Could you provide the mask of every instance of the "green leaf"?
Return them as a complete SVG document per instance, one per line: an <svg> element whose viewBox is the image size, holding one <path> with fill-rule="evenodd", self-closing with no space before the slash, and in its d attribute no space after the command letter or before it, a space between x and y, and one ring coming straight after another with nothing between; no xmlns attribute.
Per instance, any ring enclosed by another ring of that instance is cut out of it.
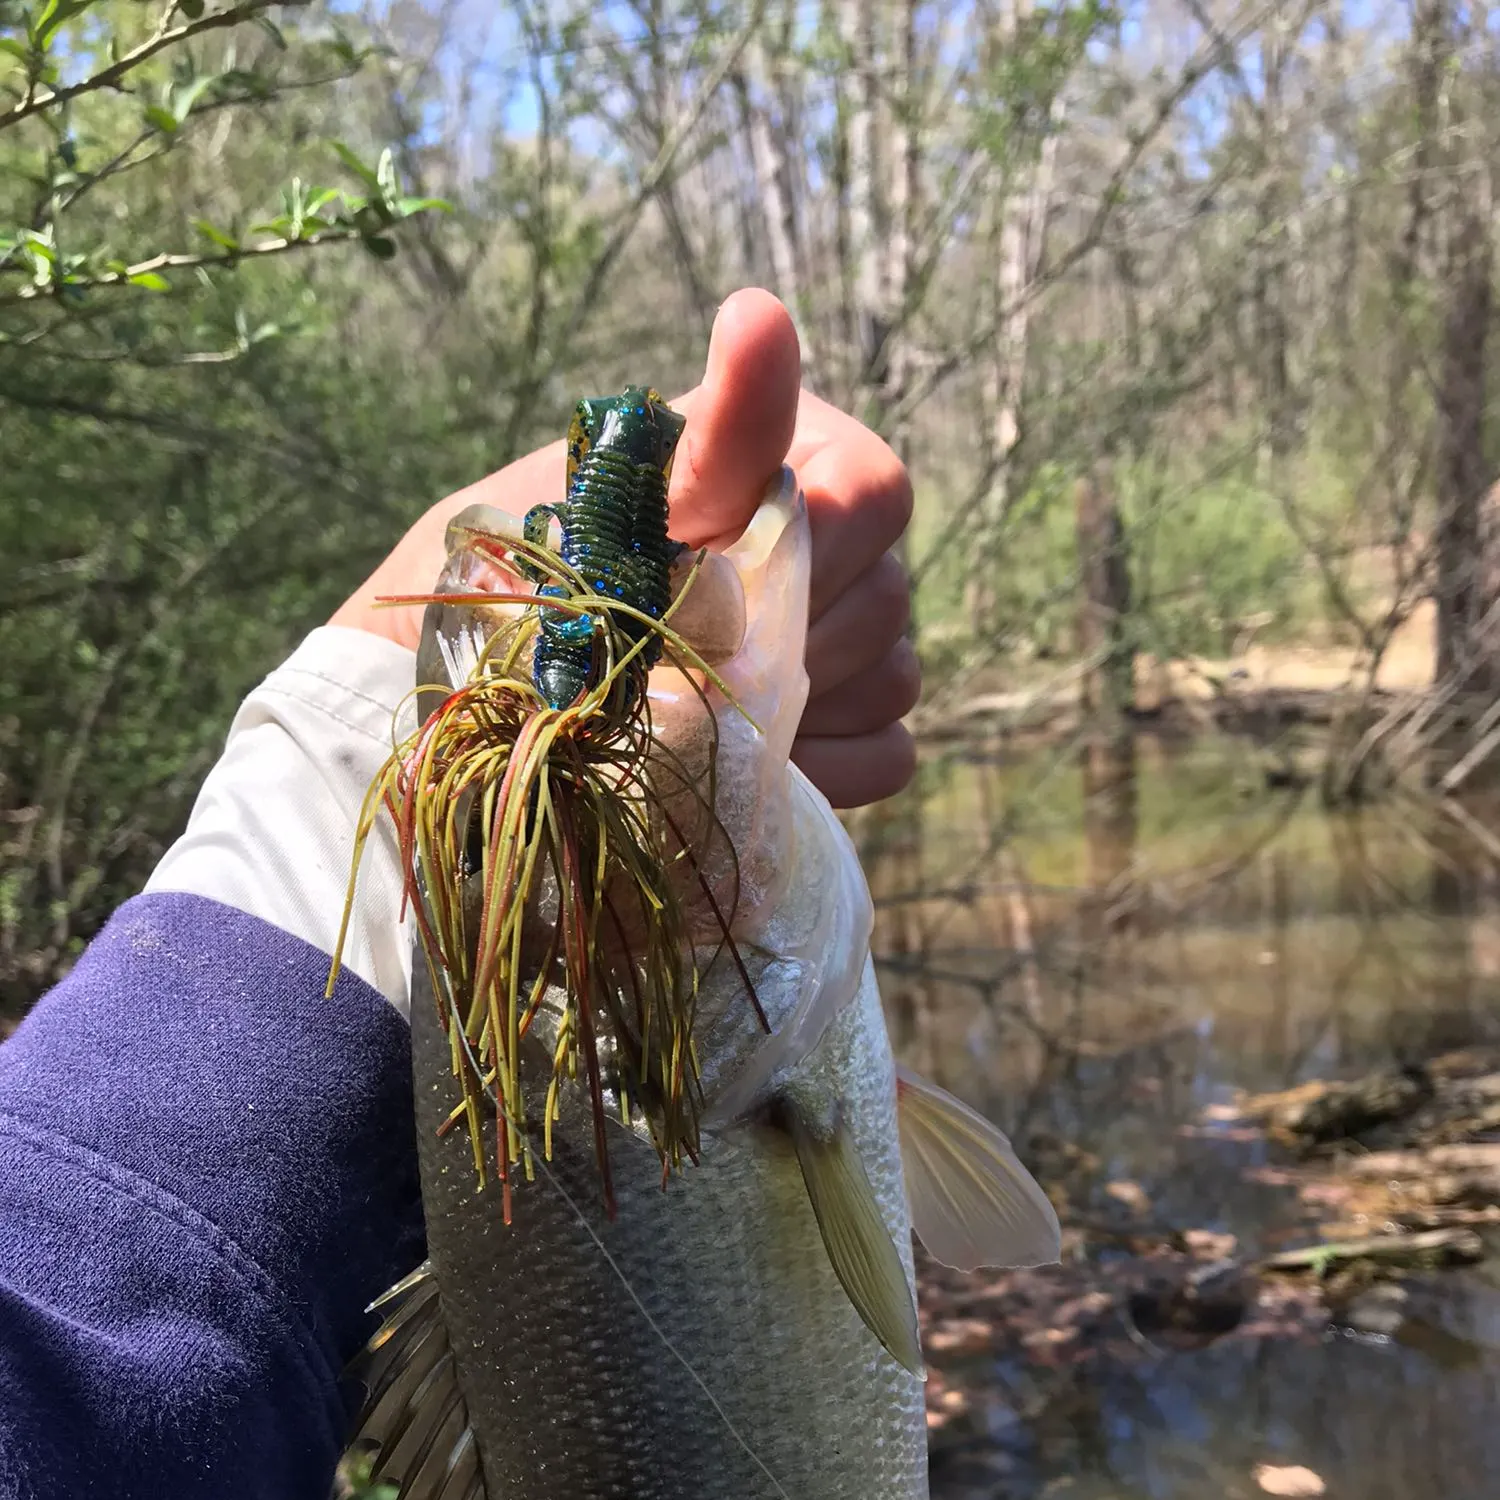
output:
<svg viewBox="0 0 1500 1500"><path fill-rule="evenodd" d="M191 222L196 231L211 242L229 251L237 251L241 248L240 243L234 236L203 219L195 219Z"/></svg>
<svg viewBox="0 0 1500 1500"><path fill-rule="evenodd" d="M143 113L146 121L168 135L174 134L178 129L180 122L177 116L167 109L159 106L148 106Z"/></svg>
<svg viewBox="0 0 1500 1500"><path fill-rule="evenodd" d="M170 284L166 278L155 272L142 272L129 276L129 283L156 292L165 292L170 290Z"/></svg>
<svg viewBox="0 0 1500 1500"><path fill-rule="evenodd" d="M0 37L0 52L13 56L24 64L29 62L33 54L32 49L18 39L5 37Z"/></svg>
<svg viewBox="0 0 1500 1500"><path fill-rule="evenodd" d="M179 8L181 12L187 19L196 21L202 17L204 10L204 0L179 0Z"/></svg>
<svg viewBox="0 0 1500 1500"><path fill-rule="evenodd" d="M352 172L377 196L381 196L381 185L377 172L364 163L346 144L340 141L333 141L332 147L346 167Z"/></svg>
<svg viewBox="0 0 1500 1500"><path fill-rule="evenodd" d="M218 81L218 74L204 74L172 87L172 105L179 123L187 118L198 99L206 90Z"/></svg>
<svg viewBox="0 0 1500 1500"><path fill-rule="evenodd" d="M341 195L337 189L310 189L308 198L304 207L304 213L308 218L317 216Z"/></svg>
<svg viewBox="0 0 1500 1500"><path fill-rule="evenodd" d="M47 0L32 27L32 36L38 48L43 47L59 28L94 4L96 0Z"/></svg>
<svg viewBox="0 0 1500 1500"><path fill-rule="evenodd" d="M363 238L361 242L369 253L377 259L383 261L390 261L397 253L397 247L394 241L385 236L376 235Z"/></svg>
<svg viewBox="0 0 1500 1500"><path fill-rule="evenodd" d="M403 217L426 211L449 213L455 211L451 202L438 198L430 198L402 197L396 203L396 211Z"/></svg>
<svg viewBox="0 0 1500 1500"><path fill-rule="evenodd" d="M44 4L36 17L28 20L29 33L38 47L43 44L51 26L56 24L52 20L60 0L44 0Z"/></svg>

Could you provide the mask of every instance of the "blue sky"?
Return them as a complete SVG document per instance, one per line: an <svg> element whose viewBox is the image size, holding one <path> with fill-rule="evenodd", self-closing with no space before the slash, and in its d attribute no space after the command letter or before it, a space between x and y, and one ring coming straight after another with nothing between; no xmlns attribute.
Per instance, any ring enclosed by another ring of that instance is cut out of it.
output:
<svg viewBox="0 0 1500 1500"><path fill-rule="evenodd" d="M438 61L450 88L456 94L460 70L467 71L472 101L478 106L472 126L483 133L497 127L522 138L536 130L538 105L525 79L526 48L514 8L488 0L471 0L460 12L454 38ZM1409 0L1338 0L1345 31L1370 33L1390 44L1398 43L1409 30ZM1235 88L1227 79L1211 77L1199 85L1182 109L1197 128L1199 148L1208 149L1226 124ZM600 48L628 47L641 39L642 23L621 0L606 0L592 16L589 36L578 51L596 54ZM1165 13L1138 0L1119 0L1124 14L1120 36L1127 50L1141 41L1152 16ZM1240 68L1250 89L1258 95L1261 86L1259 45L1254 41L1240 48ZM806 36L817 23L818 0L799 0L799 27ZM720 11L725 32L738 24L748 11L748 0L737 0ZM1164 11L1169 18L1180 18L1184 42L1180 56L1199 38L1188 34L1191 12L1186 5ZM333 10L353 15L364 8L355 0L330 0ZM550 68L564 68L579 55L576 51L551 57ZM1307 28L1307 37L1321 39L1323 23L1316 19ZM583 144L607 152L612 144L602 137ZM1102 39L1091 51L1099 61L1110 48ZM377 0L376 13L388 11L391 0ZM441 0L418 0L434 10ZM434 110L432 125L436 131L440 122Z"/></svg>

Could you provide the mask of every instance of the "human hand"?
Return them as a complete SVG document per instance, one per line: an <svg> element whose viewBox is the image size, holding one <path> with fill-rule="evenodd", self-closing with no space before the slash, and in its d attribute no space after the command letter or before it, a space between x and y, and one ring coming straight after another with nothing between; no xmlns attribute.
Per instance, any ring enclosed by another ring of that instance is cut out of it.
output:
<svg viewBox="0 0 1500 1500"><path fill-rule="evenodd" d="M836 807L857 807L891 795L906 785L915 770L915 744L900 720L916 703L920 686L919 660L905 633L910 617L910 589L905 573L890 551L909 522L913 494L905 467L883 441L857 420L800 388L800 352L793 323L782 304L767 292L747 289L728 298L715 321L703 383L671 404L689 419L674 465L670 497L673 537L694 546L727 547L749 522L770 479L784 462L794 468L806 496L812 542L811 619L807 650L809 694L792 759ZM561 440L522 458L430 508L330 622L374 632L415 650L422 626L419 607L377 607L378 597L430 591L446 560L445 532L449 519L467 504L484 503L517 515L563 495L565 446Z"/></svg>

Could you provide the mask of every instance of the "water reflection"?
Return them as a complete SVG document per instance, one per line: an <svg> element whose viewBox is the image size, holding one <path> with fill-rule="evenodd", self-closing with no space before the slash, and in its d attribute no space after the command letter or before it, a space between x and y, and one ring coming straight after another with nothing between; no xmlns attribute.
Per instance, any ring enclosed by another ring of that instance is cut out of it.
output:
<svg viewBox="0 0 1500 1500"><path fill-rule="evenodd" d="M1141 742L928 764L917 791L860 832L878 910L877 947L897 1051L1005 1126L1043 1179L1062 1193L1065 1222L1089 1228L1084 1256L1107 1272L1113 1226L1209 1231L1247 1257L1315 1238L1314 1228L1260 1139L1205 1123L1205 1110L1240 1088L1261 1091L1416 1059L1500 1036L1500 886L1493 851L1456 820L1399 801L1336 816L1294 789L1277 790L1235 744ZM1301 1337L1248 1325L1198 1348L1168 1349L1130 1327L1128 1295L1106 1301L1088 1357L1046 1358L1000 1345L934 1368L988 1396L934 1431L933 1491L938 1500L984 1495L1183 1499L1259 1495L1257 1464L1303 1465L1323 1476L1330 1496L1412 1500L1489 1495L1500 1459L1500 1292L1489 1264L1417 1282L1385 1332L1322 1318ZM1500 828L1496 805L1463 810L1481 829Z"/></svg>
<svg viewBox="0 0 1500 1500"><path fill-rule="evenodd" d="M1080 751L1083 805L1083 837L1086 854L1086 884L1089 896L1081 908L1091 935L1117 931L1129 923L1133 887L1131 879L1139 831L1137 788L1138 784L1136 742L1133 736L1091 736Z"/></svg>

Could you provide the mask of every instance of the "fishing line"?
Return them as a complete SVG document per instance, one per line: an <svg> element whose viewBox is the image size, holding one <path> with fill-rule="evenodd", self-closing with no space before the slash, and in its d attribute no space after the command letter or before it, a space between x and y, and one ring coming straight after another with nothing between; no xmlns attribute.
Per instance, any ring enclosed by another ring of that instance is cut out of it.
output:
<svg viewBox="0 0 1500 1500"><path fill-rule="evenodd" d="M730 1434L770 1483L781 1500L792 1499L773 1473L740 1432L703 1378L681 1352L651 1314L601 1237L545 1160L540 1155L532 1154L532 1161L544 1178L558 1194L603 1256L629 1297L652 1331L702 1392ZM456 1027L460 1043L477 1075L483 1079L471 1044L462 1027ZM504 1107L490 1084L481 1085L497 1113L497 1119L504 1114Z"/></svg>

